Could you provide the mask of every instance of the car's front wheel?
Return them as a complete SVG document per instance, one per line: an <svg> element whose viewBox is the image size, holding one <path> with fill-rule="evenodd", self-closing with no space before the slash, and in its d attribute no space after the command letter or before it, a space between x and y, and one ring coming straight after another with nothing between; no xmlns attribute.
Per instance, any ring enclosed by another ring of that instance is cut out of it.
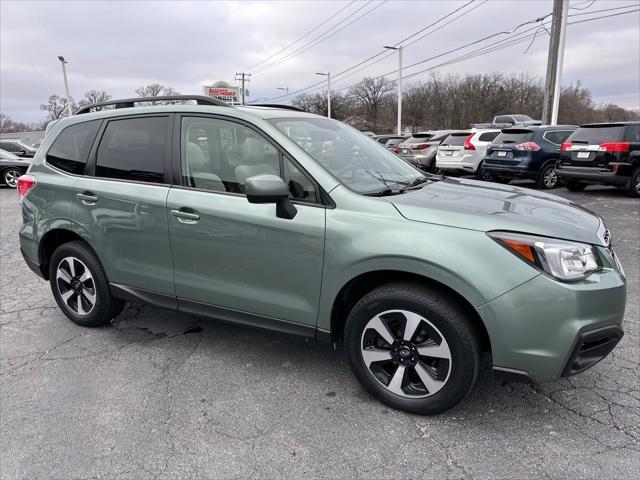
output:
<svg viewBox="0 0 640 480"><path fill-rule="evenodd" d="M108 281L101 264L95 253L88 245L81 241L73 241L61 245L54 252L50 260L49 275L51 290L58 305L65 315L76 324L87 327L96 327L108 323L123 310L124 303L111 295Z"/></svg>
<svg viewBox="0 0 640 480"><path fill-rule="evenodd" d="M4 183L8 186L12 188L17 188L18 178L23 175L23 171L17 168L9 168L4 170L2 174L2 178Z"/></svg>
<svg viewBox="0 0 640 480"><path fill-rule="evenodd" d="M356 377L370 394L388 406L416 414L436 414L452 408L466 396L476 381L479 369L481 351L477 334L466 313L444 292L412 283L395 283L378 287L363 297L350 312L345 329L345 344L348 350L349 362Z"/></svg>

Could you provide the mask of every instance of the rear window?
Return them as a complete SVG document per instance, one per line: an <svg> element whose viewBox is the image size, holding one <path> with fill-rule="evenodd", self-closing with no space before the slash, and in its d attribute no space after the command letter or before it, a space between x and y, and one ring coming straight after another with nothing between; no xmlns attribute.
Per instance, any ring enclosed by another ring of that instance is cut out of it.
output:
<svg viewBox="0 0 640 480"><path fill-rule="evenodd" d="M434 136L430 133L415 133L417 134L413 134L410 138L406 140L409 143L414 143L427 140Z"/></svg>
<svg viewBox="0 0 640 480"><path fill-rule="evenodd" d="M617 126L600 126L580 127L566 140L573 143L578 143L592 145L599 145L605 142L619 141L623 140L625 126L621 125Z"/></svg>
<svg viewBox="0 0 640 480"><path fill-rule="evenodd" d="M640 125L631 125L627 127L627 129L625 137L625 141L632 142L640 142Z"/></svg>
<svg viewBox="0 0 640 480"><path fill-rule="evenodd" d="M117 179L162 183L164 175L164 154L168 123L168 117L144 117L110 121L101 140L96 159L96 176Z"/></svg>
<svg viewBox="0 0 640 480"><path fill-rule="evenodd" d="M573 131L574 130L565 131L567 130L552 130L544 133L543 138L552 143L558 145L562 145Z"/></svg>
<svg viewBox="0 0 640 480"><path fill-rule="evenodd" d="M441 144L442 145L453 146L463 146L467 137L471 134L469 133L466 133L462 134L452 134L447 137Z"/></svg>
<svg viewBox="0 0 640 480"><path fill-rule="evenodd" d="M478 137L478 141L485 142L490 142L495 139L500 132L486 132L482 134Z"/></svg>
<svg viewBox="0 0 640 480"><path fill-rule="evenodd" d="M534 135L534 131L524 130L511 130L501 132L493 141L494 144L506 144L515 143L515 144L527 142L532 140Z"/></svg>
<svg viewBox="0 0 640 480"><path fill-rule="evenodd" d="M82 174L92 145L100 125L101 120L95 120L69 126L62 131L55 140L47 153L46 158L47 163L66 172L74 174Z"/></svg>

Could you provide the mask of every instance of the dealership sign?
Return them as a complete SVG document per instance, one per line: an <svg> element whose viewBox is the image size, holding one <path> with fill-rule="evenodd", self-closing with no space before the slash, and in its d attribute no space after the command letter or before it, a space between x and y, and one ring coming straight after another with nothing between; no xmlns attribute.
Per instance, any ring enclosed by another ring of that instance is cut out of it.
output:
<svg viewBox="0 0 640 480"><path fill-rule="evenodd" d="M240 88L231 86L225 82L218 82L215 84L210 86L204 85L204 94L209 97L223 101L230 104L240 104Z"/></svg>

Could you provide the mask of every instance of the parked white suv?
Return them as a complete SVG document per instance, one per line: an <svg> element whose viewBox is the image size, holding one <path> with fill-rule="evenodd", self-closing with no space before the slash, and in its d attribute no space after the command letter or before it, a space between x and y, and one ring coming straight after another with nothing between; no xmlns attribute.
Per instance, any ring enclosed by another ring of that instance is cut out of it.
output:
<svg viewBox="0 0 640 480"><path fill-rule="evenodd" d="M502 131L498 129L472 129L471 131L459 132L453 132L445 139L441 143L437 151L436 158L436 168L441 170L445 173L457 173L476 174L476 177L481 178L483 169L481 168L481 164L486 154L487 148L493 139Z"/></svg>

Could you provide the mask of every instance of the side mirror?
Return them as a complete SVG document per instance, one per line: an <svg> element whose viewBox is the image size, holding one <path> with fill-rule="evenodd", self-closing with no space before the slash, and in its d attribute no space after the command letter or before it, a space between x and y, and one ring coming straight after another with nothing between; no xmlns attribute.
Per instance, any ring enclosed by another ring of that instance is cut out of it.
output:
<svg viewBox="0 0 640 480"><path fill-rule="evenodd" d="M279 177L275 175L258 175L246 179L245 193L249 203L261 204L276 203L276 216L280 218L289 219L293 219L298 212L289 198L289 191L284 181Z"/></svg>

